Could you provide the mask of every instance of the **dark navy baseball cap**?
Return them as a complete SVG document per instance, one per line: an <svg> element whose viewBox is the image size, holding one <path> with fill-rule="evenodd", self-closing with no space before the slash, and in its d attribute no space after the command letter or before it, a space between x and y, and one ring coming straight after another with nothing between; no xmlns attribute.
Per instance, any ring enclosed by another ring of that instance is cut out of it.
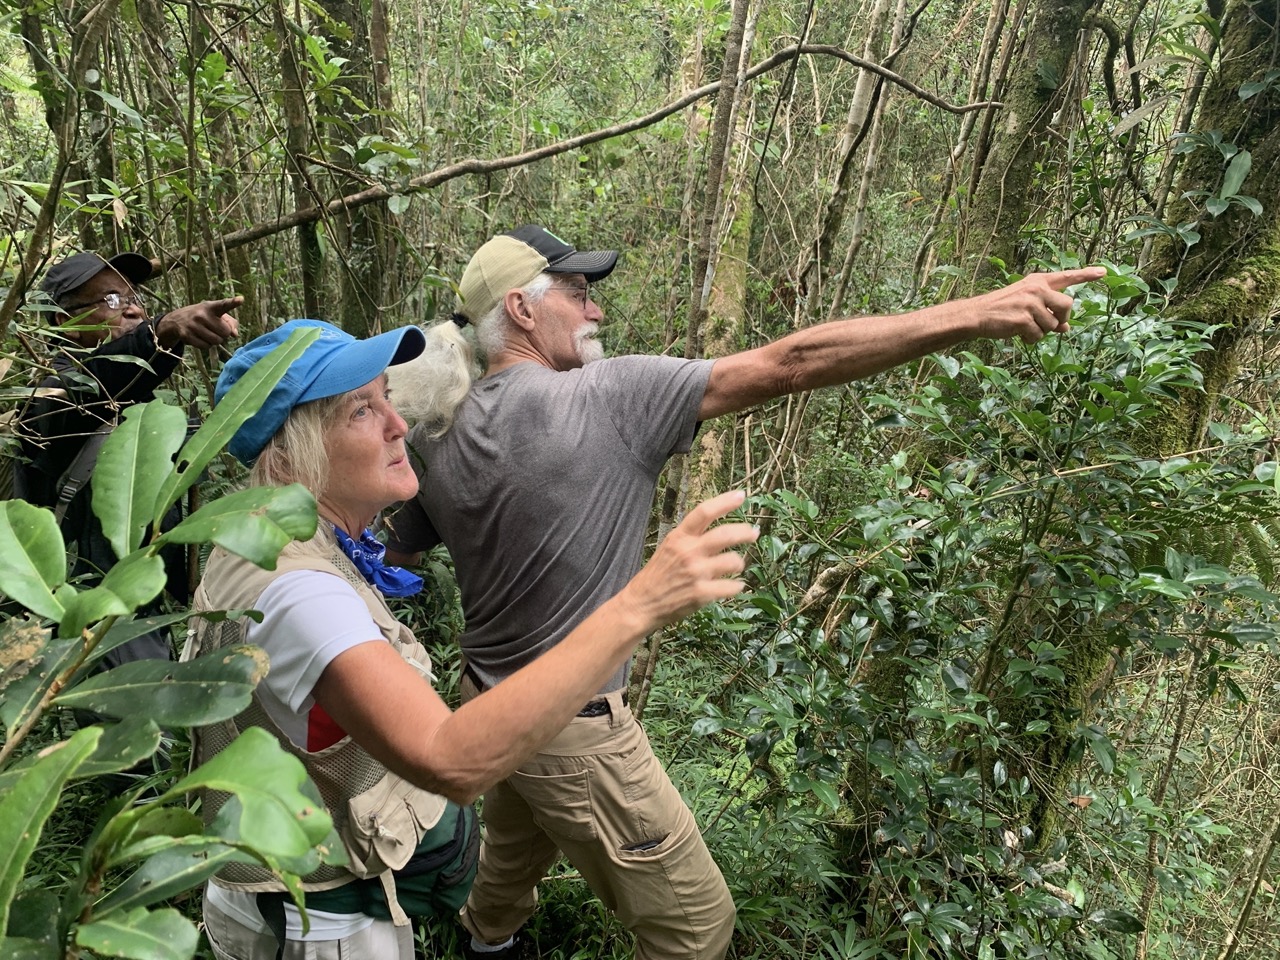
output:
<svg viewBox="0 0 1280 960"><path fill-rule="evenodd" d="M139 254L131 252L120 253L107 260L92 252L82 252L70 256L49 268L40 286L55 303L105 269L113 269L135 287L144 282L152 275L153 267L149 259Z"/></svg>
<svg viewBox="0 0 1280 960"><path fill-rule="evenodd" d="M390 366L407 362L419 356L425 347L425 336L419 327L409 326L360 340L331 324L313 319L295 319L241 346L225 364L215 387L215 405L257 363L279 346L296 330L312 327L319 328L321 333L291 365L257 412L240 427L229 443L229 452L244 464L251 465L283 424L294 407L305 402L339 395L369 384Z"/></svg>

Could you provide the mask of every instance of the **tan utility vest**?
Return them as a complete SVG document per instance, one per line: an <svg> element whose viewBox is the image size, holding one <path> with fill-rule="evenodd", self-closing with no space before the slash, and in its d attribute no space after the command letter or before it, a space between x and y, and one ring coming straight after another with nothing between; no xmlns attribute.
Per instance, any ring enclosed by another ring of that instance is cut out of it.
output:
<svg viewBox="0 0 1280 960"><path fill-rule="evenodd" d="M324 865L303 879L302 889L319 891L340 887L358 877L380 876L396 925L409 922L395 898L392 870L404 867L424 833L438 822L447 802L443 797L415 787L385 769L348 736L315 754L295 746L263 708L256 692L249 706L233 719L195 730L195 762L202 763L219 753L247 727L260 726L276 736L284 750L299 759L318 788L351 860L350 867ZM292 542L282 550L275 571L268 571L215 547L193 601L193 612L254 609L262 593L273 580L293 571L312 570L333 574L347 580L366 605L384 638L431 683L430 657L405 626L396 621L381 595L369 585L336 543L331 526L322 520L313 540ZM244 642L244 620L209 621L194 616L183 660ZM285 891L285 887L262 865L237 863L224 866L216 876L220 885L249 892ZM205 825L209 824L230 795L206 789L202 806Z"/></svg>

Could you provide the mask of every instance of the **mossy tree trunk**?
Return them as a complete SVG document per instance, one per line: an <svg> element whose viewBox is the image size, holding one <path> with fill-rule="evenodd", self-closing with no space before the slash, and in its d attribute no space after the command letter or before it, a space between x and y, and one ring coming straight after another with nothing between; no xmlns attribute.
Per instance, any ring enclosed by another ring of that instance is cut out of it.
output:
<svg viewBox="0 0 1280 960"><path fill-rule="evenodd" d="M1233 144L1236 152L1204 144L1186 157L1164 221L1171 226L1189 225L1200 237L1190 248L1179 237L1163 236L1155 245L1145 275L1150 282L1178 280L1169 308L1182 319L1220 326L1213 339L1214 351L1203 355L1204 391L1186 392L1161 421L1161 432L1148 440L1153 452L1166 454L1197 447L1219 396L1233 375L1239 345L1273 318L1280 293L1280 86L1273 82L1244 100L1250 84L1261 84L1280 56L1280 9L1275 4L1239 2L1228 11L1223 23L1219 66L1205 89L1193 136L1220 134L1224 144ZM1206 207L1215 199L1196 195L1206 189L1222 198L1244 166L1249 171L1234 193L1254 198L1262 209L1258 216L1243 202L1228 200L1226 210L1215 217Z"/></svg>

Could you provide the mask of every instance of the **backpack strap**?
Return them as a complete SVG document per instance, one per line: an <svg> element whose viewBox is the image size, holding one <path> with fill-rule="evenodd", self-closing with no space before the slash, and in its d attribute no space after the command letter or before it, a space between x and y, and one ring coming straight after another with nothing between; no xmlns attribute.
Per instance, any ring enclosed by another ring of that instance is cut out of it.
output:
<svg viewBox="0 0 1280 960"><path fill-rule="evenodd" d="M58 499L54 510L57 523L61 525L74 498L91 476L104 443L116 426L116 421L103 424L89 436L74 459L58 480Z"/></svg>

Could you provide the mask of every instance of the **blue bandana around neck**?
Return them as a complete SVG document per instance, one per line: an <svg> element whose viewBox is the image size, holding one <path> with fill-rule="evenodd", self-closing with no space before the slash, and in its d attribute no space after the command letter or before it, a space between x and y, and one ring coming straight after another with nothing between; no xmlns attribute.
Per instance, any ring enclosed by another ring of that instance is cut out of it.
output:
<svg viewBox="0 0 1280 960"><path fill-rule="evenodd" d="M338 545L368 582L386 597L402 597L415 595L423 589L423 579L404 568L383 564L386 549L369 528L365 528L357 542L343 530L334 525L334 532Z"/></svg>

